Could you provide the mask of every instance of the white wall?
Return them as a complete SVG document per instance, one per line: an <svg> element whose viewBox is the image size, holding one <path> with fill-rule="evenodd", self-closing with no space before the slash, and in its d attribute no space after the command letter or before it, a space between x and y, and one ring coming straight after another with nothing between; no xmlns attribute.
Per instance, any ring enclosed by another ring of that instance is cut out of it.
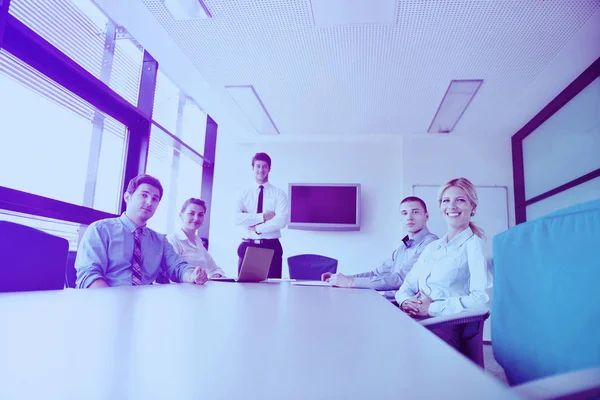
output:
<svg viewBox="0 0 600 400"><path fill-rule="evenodd" d="M324 142L315 143L305 142L225 144L225 150L221 152L220 142L217 156L211 220L211 253L228 274L235 275L237 262L236 249L243 231L233 227L233 211L238 189L252 185L251 157L258 151L265 151L272 157L271 183L288 192L288 182L361 183L362 197L361 230L356 232L319 232L284 229L282 243L284 250L284 276L288 275L285 257L305 253L314 253L333 257L339 260L339 270L350 273L375 268L396 245L403 233L397 223L398 204L402 197L401 163L402 145L401 139L388 142L374 142L346 143Z"/></svg>
<svg viewBox="0 0 600 400"><path fill-rule="evenodd" d="M456 136L450 135L442 136L428 135L418 136L414 135L405 137L403 159L404 159L403 178L405 193L412 193L412 186L416 184L427 185L440 185L454 178L465 177L478 186L508 186L509 226L514 226L514 199L512 165L512 154L510 138L484 135L472 136ZM435 205L428 205L430 212L434 212ZM439 235L444 233L435 232Z"/></svg>
<svg viewBox="0 0 600 400"><path fill-rule="evenodd" d="M217 262L229 275L235 275L237 263L236 251L242 232L233 226L233 210L238 190L252 184L253 180L250 163L253 154L263 150L272 157L273 163L270 180L275 185L287 191L288 182L323 182L362 183L362 203L361 230L357 232L315 232L284 229L282 241L284 252L284 277L287 273L286 257L303 253L315 253L337 258L339 262L338 271L345 273L362 272L377 267L397 246L404 233L398 218L399 201L412 193L412 184L440 184L454 177L465 176L478 185L501 185L509 187L510 208L512 209L512 172L510 139L504 138L443 136L354 137L344 141L340 138L318 138L310 139L257 137L252 143L238 143L220 127L217 149L213 206L211 212L210 251ZM515 220L511 210L510 221Z"/></svg>

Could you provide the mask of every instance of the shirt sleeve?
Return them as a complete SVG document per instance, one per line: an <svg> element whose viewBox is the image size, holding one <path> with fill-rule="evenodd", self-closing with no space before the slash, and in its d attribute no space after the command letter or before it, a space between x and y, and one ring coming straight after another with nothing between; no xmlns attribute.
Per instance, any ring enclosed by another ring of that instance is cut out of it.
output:
<svg viewBox="0 0 600 400"><path fill-rule="evenodd" d="M419 289L419 284L418 282L420 271L425 265L424 261L431 247L431 243L426 246L421 254L410 271L407 275L404 281L396 293L395 298L399 305L406 300L414 296L418 293Z"/></svg>
<svg viewBox="0 0 600 400"><path fill-rule="evenodd" d="M262 213L254 213L256 212L249 213L244 202L245 198L245 194L241 194L238 198L236 205L235 214L234 221L235 219L235 224L239 226L248 227L263 223L264 218Z"/></svg>
<svg viewBox="0 0 600 400"><path fill-rule="evenodd" d="M394 265L398 250L395 250L390 258L386 259L376 270L364 273L353 275L354 279L354 287L363 288L368 288L378 290L397 290L402 283L402 280L399 273L391 273Z"/></svg>
<svg viewBox="0 0 600 400"><path fill-rule="evenodd" d="M180 243L179 239L174 235L167 235L167 239L173 248L173 249L177 254L181 256L183 253L183 248Z"/></svg>
<svg viewBox="0 0 600 400"><path fill-rule="evenodd" d="M270 220L263 223L257 225L256 228L257 233L261 234L264 233L268 233L280 230L286 227L289 217L289 208L287 199L287 195L281 190L277 189L276 194L275 217Z"/></svg>
<svg viewBox="0 0 600 400"><path fill-rule="evenodd" d="M185 262L175 251L172 246L169 242L166 237L163 237L163 254L161 262L161 268L165 273L168 278L172 281L177 282L183 282L183 277L185 272L190 269L193 269L194 267Z"/></svg>
<svg viewBox="0 0 600 400"><path fill-rule="evenodd" d="M488 279L488 267L481 240L478 238L466 244L467 260L469 272L469 294L465 296L456 296L433 302L430 306L429 311L430 316L450 315L458 313L468 309L480 309L486 307L489 301L489 297L485 290L491 285Z"/></svg>
<svg viewBox="0 0 600 400"><path fill-rule="evenodd" d="M392 257L387 260L376 270L369 273L372 275L356 276L354 283L356 287L375 289L381 291L398 290L403 283L403 276L406 277L417 261L420 255L428 244L438 239L432 235L428 235L423 241L419 243L414 254L409 258L403 261L397 271L392 270L402 246L393 252Z"/></svg>
<svg viewBox="0 0 600 400"><path fill-rule="evenodd" d="M210 254L206 249L203 249L207 263L206 271L209 278L213 275L216 274L221 274L219 275L225 276L225 274L223 270L217 266L216 262L214 260Z"/></svg>
<svg viewBox="0 0 600 400"><path fill-rule="evenodd" d="M75 262L75 268L77 272L76 288L86 288L97 279L105 279L105 274L108 264L108 241L103 239L103 226L98 223L92 223L86 230L83 236L78 250Z"/></svg>

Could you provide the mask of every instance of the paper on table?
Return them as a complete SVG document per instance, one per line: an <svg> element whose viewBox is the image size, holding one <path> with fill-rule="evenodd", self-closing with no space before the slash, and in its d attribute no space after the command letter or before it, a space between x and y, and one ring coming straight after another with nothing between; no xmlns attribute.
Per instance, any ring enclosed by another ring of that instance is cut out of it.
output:
<svg viewBox="0 0 600 400"><path fill-rule="evenodd" d="M284 278L268 278L265 280L261 282L294 282L295 280L296 279Z"/></svg>
<svg viewBox="0 0 600 400"><path fill-rule="evenodd" d="M323 281L319 281L315 280L316 281L298 281L290 283L293 285L308 286L322 286L331 287L331 284L328 282Z"/></svg>

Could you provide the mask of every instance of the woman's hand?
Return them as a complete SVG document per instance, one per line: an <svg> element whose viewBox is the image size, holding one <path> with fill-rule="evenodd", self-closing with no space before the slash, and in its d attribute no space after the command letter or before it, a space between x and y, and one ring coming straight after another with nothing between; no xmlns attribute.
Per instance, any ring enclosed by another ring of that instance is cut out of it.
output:
<svg viewBox="0 0 600 400"><path fill-rule="evenodd" d="M400 307L402 311L403 311L412 317L429 317L429 307L433 300L420 289L419 292L414 296L406 300L402 303Z"/></svg>
<svg viewBox="0 0 600 400"><path fill-rule="evenodd" d="M184 275L184 282L188 283L192 283L198 285L203 285L208 279L207 275L205 270L199 267L195 267L194 269L189 269Z"/></svg>
<svg viewBox="0 0 600 400"><path fill-rule="evenodd" d="M223 276L221 274L217 273L214 274L210 277L213 278L223 278Z"/></svg>

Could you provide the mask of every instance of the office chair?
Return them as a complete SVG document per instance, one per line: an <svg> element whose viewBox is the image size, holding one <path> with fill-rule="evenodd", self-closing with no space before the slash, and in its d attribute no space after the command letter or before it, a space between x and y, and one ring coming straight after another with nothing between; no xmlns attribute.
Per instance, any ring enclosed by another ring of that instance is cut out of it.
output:
<svg viewBox="0 0 600 400"><path fill-rule="evenodd" d="M67 257L66 267L65 272L65 287L72 288L76 288L76 275L75 262L77 253L74 251L69 251Z"/></svg>
<svg viewBox="0 0 600 400"><path fill-rule="evenodd" d="M320 280L323 273L328 272L336 273L337 270L338 260L336 259L324 256L312 254L303 254L290 257L287 258L288 264L289 275L291 279L304 280Z"/></svg>
<svg viewBox="0 0 600 400"><path fill-rule="evenodd" d="M438 328L457 325L461 325L461 336L458 350L464 355L482 368L484 368L483 343L483 328L485 320L490 316L490 309L486 308L479 310L471 310L448 316L442 316L430 318L419 321L421 325L429 329Z"/></svg>
<svg viewBox="0 0 600 400"><path fill-rule="evenodd" d="M67 240L30 227L7 221L0 221L0 281L0 292L9 292L64 289L65 280L65 269L69 244Z"/></svg>
<svg viewBox="0 0 600 400"><path fill-rule="evenodd" d="M492 333L494 357L503 368L510 385L519 385L519 393L528 398L588 398L600 395L600 307L597 297L597 283L600 278L600 264L597 251L600 228L600 199L566 208L508 229L494 237L495 280Z"/></svg>

